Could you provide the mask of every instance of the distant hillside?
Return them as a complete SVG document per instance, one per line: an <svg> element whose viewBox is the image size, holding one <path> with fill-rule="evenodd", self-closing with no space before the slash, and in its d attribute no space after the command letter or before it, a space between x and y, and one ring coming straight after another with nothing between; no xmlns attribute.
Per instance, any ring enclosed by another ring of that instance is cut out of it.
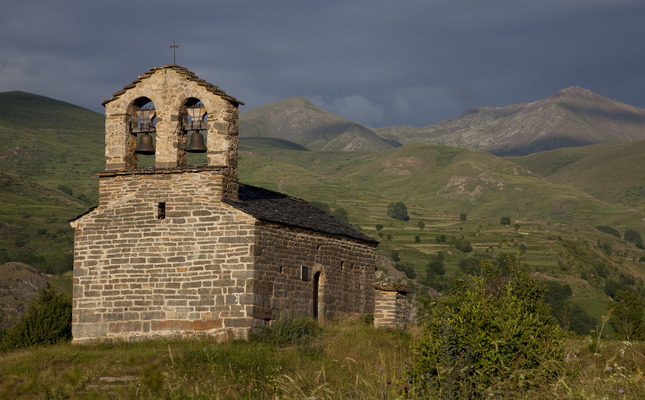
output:
<svg viewBox="0 0 645 400"><path fill-rule="evenodd" d="M96 202L98 182L94 174L104 168L104 117L100 114L63 102L45 97L22 92L0 93L0 264L7 261L19 261L28 263L45 272L62 272L72 266L72 232L67 221L85 210Z"/></svg>
<svg viewBox="0 0 645 400"><path fill-rule="evenodd" d="M565 184L586 192L607 203L620 204L637 209L645 214L645 175L642 170L645 165L645 141L638 142L603 144L591 146L558 149L522 157L512 157L511 160L539 174L554 183Z"/></svg>
<svg viewBox="0 0 645 400"><path fill-rule="evenodd" d="M525 155L565 147L580 146L599 143L645 140L645 110L612 100L578 87L569 87L541 100L526 104L519 104L496 108L490 107L483 107L470 110L457 119L441 122L435 125L424 127L396 126L374 129L384 139L397 141L403 144L422 142L433 142L446 145L490 152L497 155Z"/></svg>
<svg viewBox="0 0 645 400"><path fill-rule="evenodd" d="M603 202L582 190L551 182L516 164L488 153L431 144L415 144L401 147L387 152L348 157L340 157L336 154L267 149L241 154L240 174L243 181L313 200L335 203L339 202L372 203L379 199L400 200L425 208L440 209L452 213L466 212L470 215L488 218L505 215L515 218L585 222L593 226L609 219L619 224L640 217L637 212L626 207Z"/></svg>
<svg viewBox="0 0 645 400"><path fill-rule="evenodd" d="M14 126L28 128L54 130L102 130L104 126L104 119L102 115L69 103L38 95L19 91L0 92L0 121Z"/></svg>
<svg viewBox="0 0 645 400"><path fill-rule="evenodd" d="M304 98L289 98L243 112L240 117L240 137L269 137L281 139L296 143L314 151L379 151L391 149L393 146L378 136L370 129L358 123L346 120L341 117L319 108Z"/></svg>

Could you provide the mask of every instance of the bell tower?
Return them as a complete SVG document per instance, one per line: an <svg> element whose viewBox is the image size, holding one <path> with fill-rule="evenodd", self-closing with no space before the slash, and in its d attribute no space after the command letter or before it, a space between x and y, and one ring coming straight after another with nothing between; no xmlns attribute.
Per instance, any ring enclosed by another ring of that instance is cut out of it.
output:
<svg viewBox="0 0 645 400"><path fill-rule="evenodd" d="M223 190L222 197L235 197L237 191L238 106L243 103L228 95L217 87L200 79L186 69L173 64L150 70L103 102L106 112L105 139L106 147L105 152L106 164L105 171L100 177L131 175L142 175L212 171L222 178ZM203 163L192 165L186 153L204 153Z"/></svg>

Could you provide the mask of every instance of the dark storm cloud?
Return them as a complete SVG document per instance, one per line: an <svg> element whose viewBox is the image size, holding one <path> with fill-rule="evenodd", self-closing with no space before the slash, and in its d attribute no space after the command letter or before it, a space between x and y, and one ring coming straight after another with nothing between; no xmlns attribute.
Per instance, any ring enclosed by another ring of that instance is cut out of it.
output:
<svg viewBox="0 0 645 400"><path fill-rule="evenodd" d="M288 97L305 95L331 111L372 126L399 124L424 125L455 117L473 106L498 106L536 100L575 84L637 106L645 106L643 69L645 58L639 46L645 35L645 4L639 0L478 1L472 0L414 1L239 1L147 2L127 1L8 1L0 16L0 91L21 90L42 94L100 111L100 102L150 68L173 62L169 44L178 41L177 62L248 104L243 110Z"/></svg>

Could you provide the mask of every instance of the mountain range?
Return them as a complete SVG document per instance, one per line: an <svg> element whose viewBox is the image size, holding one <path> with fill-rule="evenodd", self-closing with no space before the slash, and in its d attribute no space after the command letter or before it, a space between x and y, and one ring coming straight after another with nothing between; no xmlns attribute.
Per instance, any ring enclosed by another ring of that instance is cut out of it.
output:
<svg viewBox="0 0 645 400"><path fill-rule="evenodd" d="M501 156L525 155L565 147L583 146L593 144L645 140L645 110L615 101L578 87L568 87L546 98L525 104L516 104L503 107L480 107L468 111L458 118L426 127L398 126L371 128L347 120L321 109L305 98L289 98L241 113L241 137L273 137L291 141L314 151L380 151L411 143L428 142L486 152Z"/></svg>

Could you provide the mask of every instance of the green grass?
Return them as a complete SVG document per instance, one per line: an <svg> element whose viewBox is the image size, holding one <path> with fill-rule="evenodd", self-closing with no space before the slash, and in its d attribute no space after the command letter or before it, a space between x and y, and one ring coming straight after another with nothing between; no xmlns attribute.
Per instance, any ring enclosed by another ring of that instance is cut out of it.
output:
<svg viewBox="0 0 645 400"><path fill-rule="evenodd" d="M195 399L302 399L307 398L330 399L346 398L361 399L396 399L404 395L406 369L415 358L410 346L418 339L419 331L414 329L408 332L380 330L357 321L329 324L305 346L277 346L266 341L216 343L210 340L162 340L131 343L106 343L88 346L73 346L65 344L29 349L0 355L0 398L51 398L136 399L140 398ZM509 398L614 398L637 399L644 397L645 343L601 340L598 354L594 355L595 348L590 339L570 339L567 344L566 368L554 381L542 385L529 393L508 393Z"/></svg>

